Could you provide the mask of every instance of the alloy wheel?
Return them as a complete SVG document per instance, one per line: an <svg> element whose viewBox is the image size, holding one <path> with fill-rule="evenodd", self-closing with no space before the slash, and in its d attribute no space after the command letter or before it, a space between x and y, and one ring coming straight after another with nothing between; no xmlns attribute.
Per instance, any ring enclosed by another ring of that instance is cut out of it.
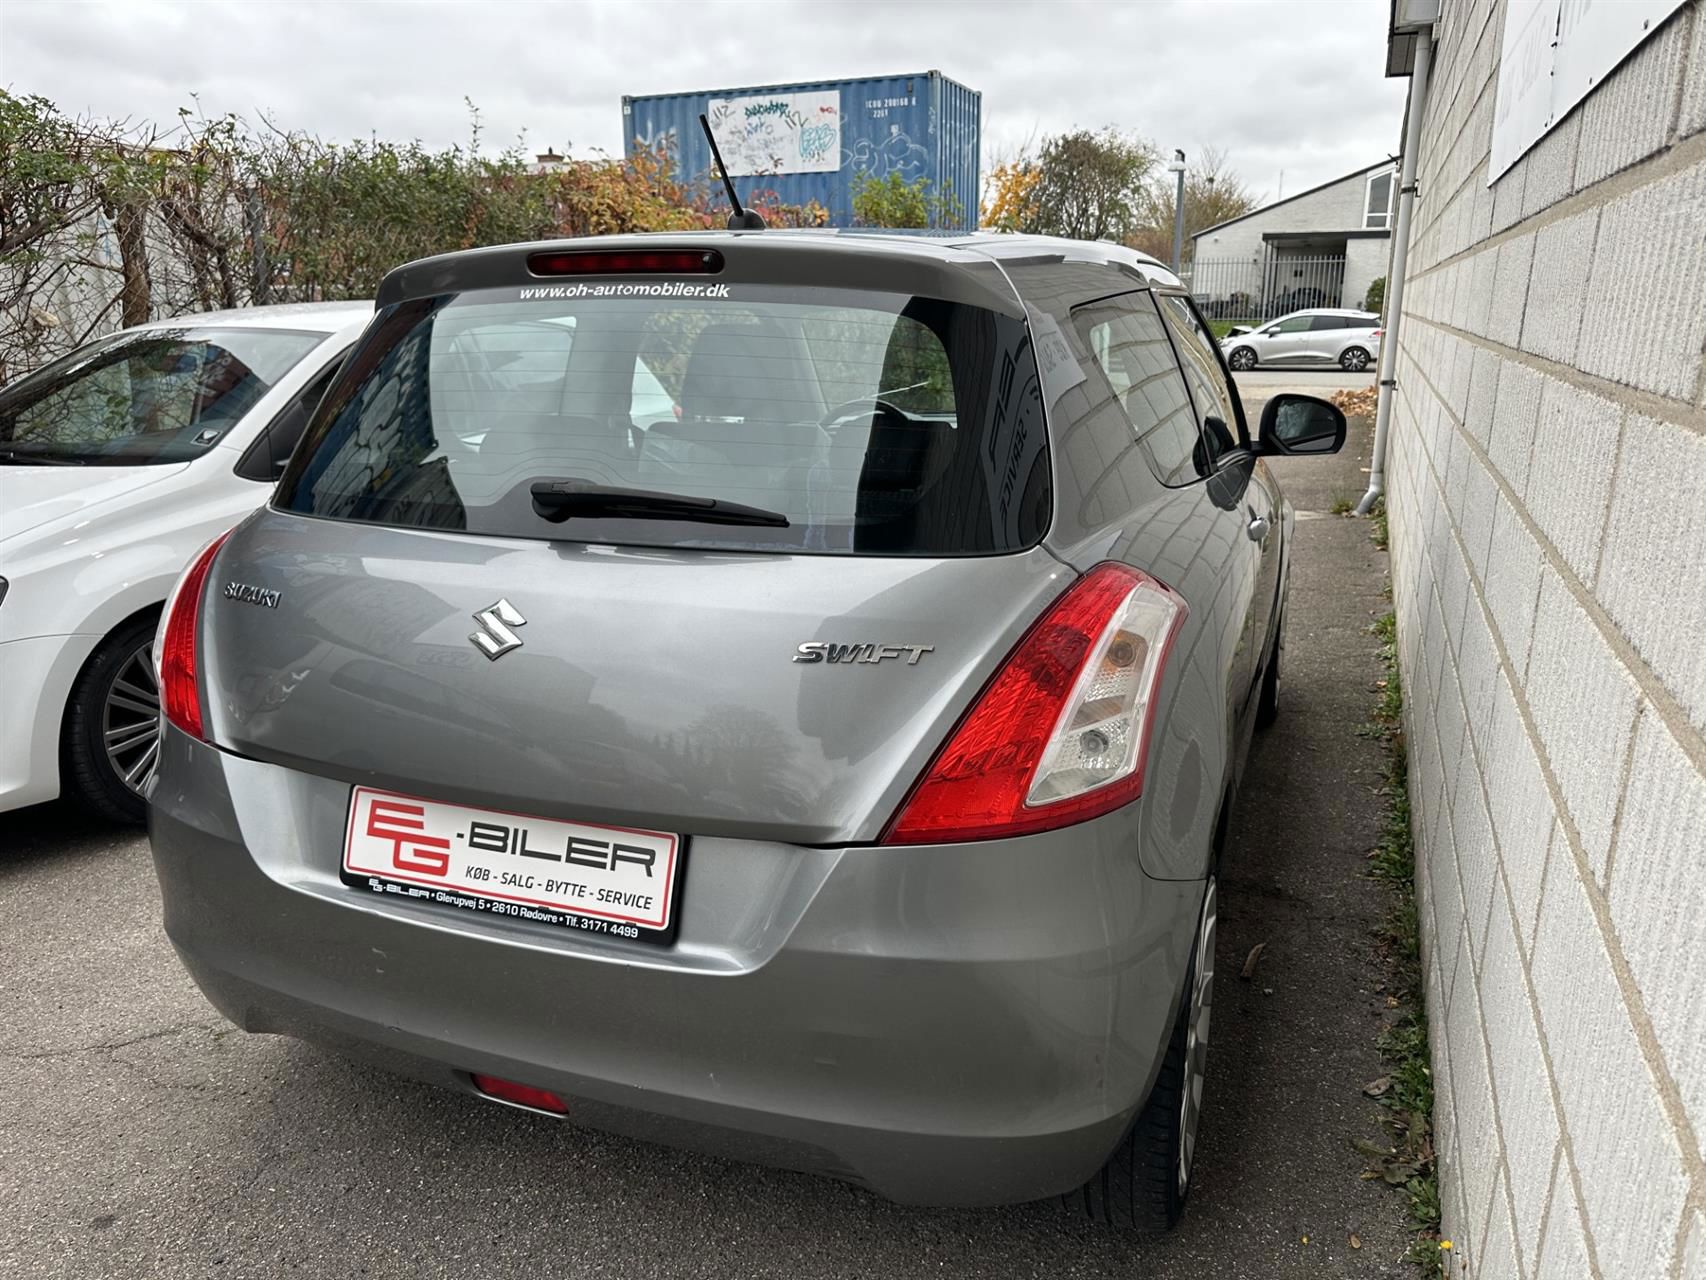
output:
<svg viewBox="0 0 1706 1280"><path fill-rule="evenodd" d="M1216 879L1211 875L1207 883L1196 945L1196 956L1187 1015L1184 1083L1181 1102L1179 1152L1177 1175L1179 1193L1183 1195L1189 1184L1202 1106L1211 1015L1214 971L1214 952L1217 917Z"/></svg>
<svg viewBox="0 0 1706 1280"><path fill-rule="evenodd" d="M1347 371L1358 372L1365 370L1369 363L1369 355L1360 348L1351 348L1345 352L1341 358L1341 364Z"/></svg>
<svg viewBox="0 0 1706 1280"><path fill-rule="evenodd" d="M132 792L143 794L157 767L160 736L159 720L160 700L152 662L152 642L142 645L121 665L106 693L102 714L102 740L108 765L114 775Z"/></svg>
<svg viewBox="0 0 1706 1280"><path fill-rule="evenodd" d="M1230 367L1236 371L1247 371L1254 367L1255 362L1254 353L1247 348L1241 347L1234 350L1229 360Z"/></svg>

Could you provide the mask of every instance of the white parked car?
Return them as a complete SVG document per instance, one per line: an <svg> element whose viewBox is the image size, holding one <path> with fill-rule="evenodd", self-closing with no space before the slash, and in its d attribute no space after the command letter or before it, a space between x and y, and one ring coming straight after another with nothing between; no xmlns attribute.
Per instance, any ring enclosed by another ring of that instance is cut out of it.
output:
<svg viewBox="0 0 1706 1280"><path fill-rule="evenodd" d="M1291 313L1251 329L1234 328L1221 345L1230 369L1245 372L1258 366L1324 366L1336 364L1348 372L1361 372L1377 362L1383 333L1380 316L1360 311L1333 309L1312 309Z"/></svg>
<svg viewBox="0 0 1706 1280"><path fill-rule="evenodd" d="M92 342L0 392L0 812L72 793L109 818L135 822L145 815L141 789L153 774L158 746L158 699L150 652L160 609L185 564L201 546L263 502L338 366L374 313L370 302L272 306L191 316L126 330Z"/></svg>

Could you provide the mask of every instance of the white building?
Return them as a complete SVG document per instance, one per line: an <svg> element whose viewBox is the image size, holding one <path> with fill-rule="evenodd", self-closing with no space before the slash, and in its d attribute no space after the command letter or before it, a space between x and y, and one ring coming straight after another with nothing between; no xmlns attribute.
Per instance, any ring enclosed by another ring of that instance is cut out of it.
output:
<svg viewBox="0 0 1706 1280"><path fill-rule="evenodd" d="M1192 291L1208 314L1267 316L1310 306L1363 307L1371 282L1387 274L1395 183L1393 160L1386 159L1193 235Z"/></svg>

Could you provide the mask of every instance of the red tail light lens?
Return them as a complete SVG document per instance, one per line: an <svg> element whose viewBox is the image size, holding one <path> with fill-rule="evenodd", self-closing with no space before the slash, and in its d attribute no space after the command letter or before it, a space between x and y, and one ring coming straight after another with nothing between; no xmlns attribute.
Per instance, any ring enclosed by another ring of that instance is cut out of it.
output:
<svg viewBox="0 0 1706 1280"><path fill-rule="evenodd" d="M1383 337L1384 329L1374 329L1371 336L1376 339Z"/></svg>
<svg viewBox="0 0 1706 1280"><path fill-rule="evenodd" d="M471 1077L477 1089L485 1095L509 1103L558 1115L567 1115L569 1106L557 1095L546 1090L495 1077L476 1073Z"/></svg>
<svg viewBox="0 0 1706 1280"><path fill-rule="evenodd" d="M1079 822L1122 806L1141 794L1155 695L1173 640L1188 611L1182 598L1139 570L1112 563L1098 566L1070 588L1030 630L956 728L890 824L884 844L961 842L1038 832Z"/></svg>
<svg viewBox="0 0 1706 1280"><path fill-rule="evenodd" d="M665 250L647 251L595 250L574 252L541 252L530 255L527 260L528 271L537 276L595 275L602 274L716 274L723 268L723 257L717 250Z"/></svg>
<svg viewBox="0 0 1706 1280"><path fill-rule="evenodd" d="M229 534L227 530L202 550L179 580L168 600L156 646L157 673L165 720L199 740L206 742L198 674L198 634L205 583L213 561Z"/></svg>

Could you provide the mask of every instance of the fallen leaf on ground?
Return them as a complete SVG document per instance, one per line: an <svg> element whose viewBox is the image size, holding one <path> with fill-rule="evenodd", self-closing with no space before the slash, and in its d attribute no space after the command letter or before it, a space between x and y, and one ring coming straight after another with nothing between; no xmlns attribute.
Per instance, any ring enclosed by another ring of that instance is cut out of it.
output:
<svg viewBox="0 0 1706 1280"><path fill-rule="evenodd" d="M1328 397L1333 404L1349 416L1367 416L1376 412L1378 404L1378 387L1342 389Z"/></svg>
<svg viewBox="0 0 1706 1280"><path fill-rule="evenodd" d="M1254 945L1248 954L1240 973L1240 978L1247 981L1252 978L1261 955L1265 949L1265 941Z"/></svg>
<svg viewBox="0 0 1706 1280"><path fill-rule="evenodd" d="M1352 1233L1349 1236L1349 1244L1352 1249L1359 1249L1363 1246L1358 1234Z"/></svg>
<svg viewBox="0 0 1706 1280"><path fill-rule="evenodd" d="M1368 1083L1363 1089L1364 1094L1371 1098L1377 1098L1383 1096L1390 1087L1390 1076L1383 1076Z"/></svg>
<svg viewBox="0 0 1706 1280"><path fill-rule="evenodd" d="M1352 1140L1353 1147L1360 1153L1376 1159L1384 1160L1390 1157L1395 1153L1393 1148L1365 1138L1358 1137Z"/></svg>

